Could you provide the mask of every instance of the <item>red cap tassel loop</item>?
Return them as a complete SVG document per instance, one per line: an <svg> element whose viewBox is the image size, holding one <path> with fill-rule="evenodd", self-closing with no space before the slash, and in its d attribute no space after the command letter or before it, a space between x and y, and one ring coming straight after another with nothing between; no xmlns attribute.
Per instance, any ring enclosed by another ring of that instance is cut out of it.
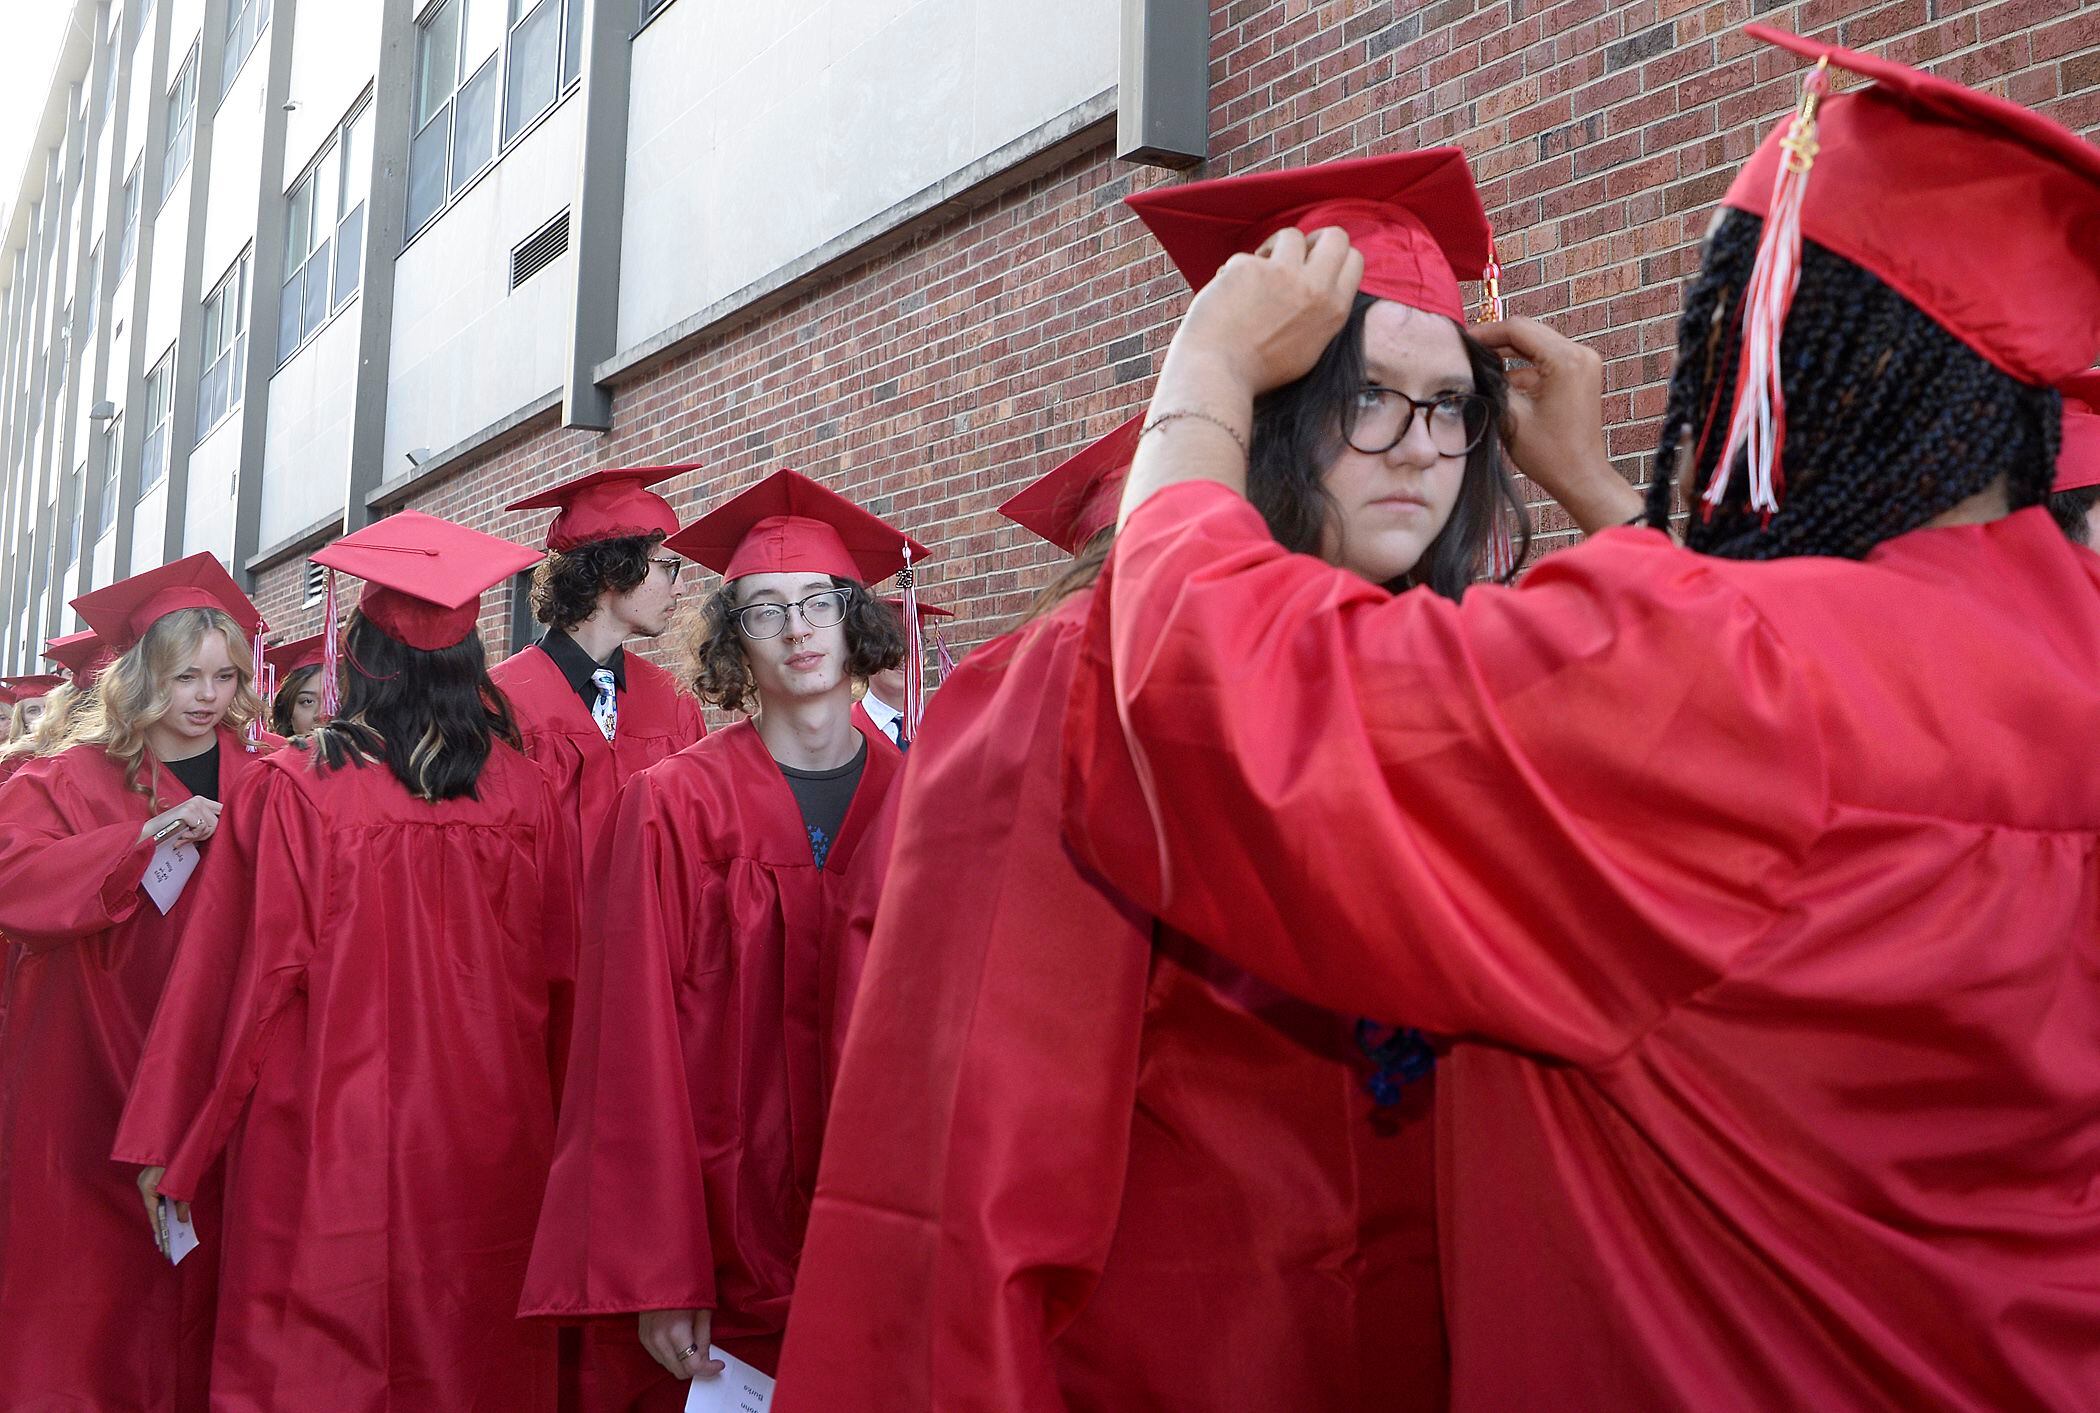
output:
<svg viewBox="0 0 2100 1413"><path fill-rule="evenodd" d="M322 677L320 699L320 714L330 719L339 712L341 704L340 678L341 674L341 639L338 596L335 569L329 568L325 574Z"/></svg>
<svg viewBox="0 0 2100 1413"><path fill-rule="evenodd" d="M1785 322L1799 284L1801 263L1801 216L1809 175L1817 154L1817 110L1829 87L1827 57L1809 74L1797 112L1781 145L1786 154L1776 173L1771 203L1743 303L1742 353L1727 443L1704 497L1706 516L1724 503L1737 450L1747 451L1750 506L1768 520L1777 511L1784 484L1780 461L1784 438L1784 402L1779 355Z"/></svg>
<svg viewBox="0 0 2100 1413"><path fill-rule="evenodd" d="M1501 270L1493 236L1490 230L1488 259L1482 273L1482 300L1477 322L1500 321L1505 317L1505 305L1500 286Z"/></svg>

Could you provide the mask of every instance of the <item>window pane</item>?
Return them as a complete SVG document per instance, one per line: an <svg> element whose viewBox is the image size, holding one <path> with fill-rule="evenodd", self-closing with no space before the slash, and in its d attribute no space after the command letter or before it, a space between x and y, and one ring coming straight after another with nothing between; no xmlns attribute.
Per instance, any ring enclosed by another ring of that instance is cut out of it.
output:
<svg viewBox="0 0 2100 1413"><path fill-rule="evenodd" d="M148 432L143 444L141 464L141 491L149 489L159 483L165 470L164 454L166 449L165 428L158 428Z"/></svg>
<svg viewBox="0 0 2100 1413"><path fill-rule="evenodd" d="M340 184L337 146L332 144L321 155L310 178L312 190L312 239L316 246L330 235L335 224Z"/></svg>
<svg viewBox="0 0 2100 1413"><path fill-rule="evenodd" d="M230 359L232 367L230 379L230 406L239 407L243 400L246 371L247 336L244 330L237 336Z"/></svg>
<svg viewBox="0 0 2100 1413"><path fill-rule="evenodd" d="M513 32L507 73L504 135L506 142L553 105L559 85L557 70L560 14L557 0L540 0Z"/></svg>
<svg viewBox="0 0 2100 1413"><path fill-rule="evenodd" d="M491 162L494 153L498 65L493 58L484 64L462 88L457 100L450 186L455 194Z"/></svg>
<svg viewBox="0 0 2100 1413"><path fill-rule="evenodd" d="M443 207L446 194L445 173L450 130L450 109L440 113L412 142L408 178L408 228L411 233L420 228Z"/></svg>
<svg viewBox="0 0 2100 1413"><path fill-rule="evenodd" d="M562 82L565 87L576 79L580 71L585 12L584 0L562 0L565 15L562 72Z"/></svg>
<svg viewBox="0 0 2100 1413"><path fill-rule="evenodd" d="M502 42L506 20L506 0L452 0L456 4L463 3L467 5L460 49L462 70L475 71L483 61L494 55Z"/></svg>
<svg viewBox="0 0 2100 1413"><path fill-rule="evenodd" d="M299 182L288 199L287 212L286 268L294 268L304 259L310 248L312 233L313 182L309 176Z"/></svg>
<svg viewBox="0 0 2100 1413"><path fill-rule="evenodd" d="M372 125L372 107L368 105L344 127L340 144L342 172L342 209L346 211L363 203L369 191L371 160L370 137Z"/></svg>
<svg viewBox="0 0 2100 1413"><path fill-rule="evenodd" d="M361 204L346 216L339 228L334 256L333 307L340 308L360 288L362 244L365 208Z"/></svg>
<svg viewBox="0 0 2100 1413"><path fill-rule="evenodd" d="M300 341L302 305L301 274L296 269L281 291L278 354L280 363L289 358L298 348Z"/></svg>
<svg viewBox="0 0 2100 1413"><path fill-rule="evenodd" d="M421 130L454 93L458 75L458 27L462 0L449 0L419 29L416 78L415 125Z"/></svg>
<svg viewBox="0 0 2100 1413"><path fill-rule="evenodd" d="M302 338L309 336L320 326L328 313L328 276L330 268L330 243L325 239L319 243L307 267L302 314Z"/></svg>

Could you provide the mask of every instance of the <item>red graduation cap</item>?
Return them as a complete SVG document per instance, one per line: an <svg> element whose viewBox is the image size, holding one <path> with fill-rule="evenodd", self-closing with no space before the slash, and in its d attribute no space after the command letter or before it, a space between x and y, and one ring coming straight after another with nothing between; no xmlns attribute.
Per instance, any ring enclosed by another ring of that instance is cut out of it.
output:
<svg viewBox="0 0 2100 1413"><path fill-rule="evenodd" d="M733 581L756 572L805 572L829 574L871 585L931 558L928 548L844 497L791 470L780 469L667 539L666 546Z"/></svg>
<svg viewBox="0 0 2100 1413"><path fill-rule="evenodd" d="M1798 112L1775 128L1732 185L1724 204L1766 220L1757 271L1745 296L1745 362L1723 467L1731 466L1736 446L1751 448L1753 506L1770 512L1778 506L1773 475L1784 440L1776 347L1798 277L1800 238L1810 239L1870 271L1994 366L2029 385L2054 385L2091 366L2100 350L2100 149L2022 106L1886 60L1752 23L1746 34L1818 62ZM1869 87L1829 96L1825 64L1875 81ZM1707 493L1715 503L1726 493L1724 473Z"/></svg>
<svg viewBox="0 0 2100 1413"><path fill-rule="evenodd" d="M277 681L281 684L292 674L309 667L323 666L327 634L317 633L307 637L270 646L264 651L264 659L275 671Z"/></svg>
<svg viewBox="0 0 2100 1413"><path fill-rule="evenodd" d="M91 629L48 640L43 655L47 660L57 663L71 674L73 687L82 692L91 689L99 673L115 656Z"/></svg>
<svg viewBox="0 0 2100 1413"><path fill-rule="evenodd" d="M2100 371L2094 371L2066 380L2060 388L2063 404L2062 442L2053 492L2060 492L2100 485Z"/></svg>
<svg viewBox="0 0 2100 1413"><path fill-rule="evenodd" d="M0 678L0 705L11 706L23 701L39 698L65 683L65 677L48 674L38 674Z"/></svg>
<svg viewBox="0 0 2100 1413"><path fill-rule="evenodd" d="M171 613L192 607L224 610L252 641L264 625L260 614L214 555L198 553L75 598L71 606L116 656L134 647L156 621Z"/></svg>
<svg viewBox="0 0 2100 1413"><path fill-rule="evenodd" d="M340 539L309 556L313 562L367 581L359 607L364 616L392 638L418 650L434 651L460 644L476 628L481 594L490 586L536 563L543 557L537 550L416 511L402 511Z"/></svg>
<svg viewBox="0 0 2100 1413"><path fill-rule="evenodd" d="M603 469L586 474L509 504L510 511L557 507L559 512L549 526L546 539L549 550L563 552L597 540L662 533L668 537L678 530L679 522L668 501L648 488L699 466L698 462L657 466Z"/></svg>
<svg viewBox="0 0 2100 1413"><path fill-rule="evenodd" d="M1492 259L1492 234L1465 156L1459 148L1443 147L1155 188L1126 198L1194 288L1200 290L1234 253L1253 253L1273 232L1292 226L1309 233L1329 225L1343 229L1365 260L1362 292L1465 322L1459 281L1480 279Z"/></svg>
<svg viewBox="0 0 2100 1413"><path fill-rule="evenodd" d="M1070 554L1077 555L1089 540L1116 519L1121 488L1137 448L1146 413L1142 410L1051 469L998 507L999 513Z"/></svg>

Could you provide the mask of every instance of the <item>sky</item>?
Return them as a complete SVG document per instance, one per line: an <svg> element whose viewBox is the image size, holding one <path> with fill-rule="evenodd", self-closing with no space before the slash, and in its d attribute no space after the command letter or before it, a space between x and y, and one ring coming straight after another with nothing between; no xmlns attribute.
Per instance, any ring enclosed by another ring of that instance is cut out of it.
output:
<svg viewBox="0 0 2100 1413"><path fill-rule="evenodd" d="M0 0L0 220L7 219L17 195L28 147L38 127L48 97L51 72L63 31L75 8L72 0Z"/></svg>

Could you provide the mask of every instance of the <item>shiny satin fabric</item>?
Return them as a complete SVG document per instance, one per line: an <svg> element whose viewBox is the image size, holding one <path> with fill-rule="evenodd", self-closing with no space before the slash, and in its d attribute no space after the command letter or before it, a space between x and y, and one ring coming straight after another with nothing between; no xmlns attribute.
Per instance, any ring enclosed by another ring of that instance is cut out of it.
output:
<svg viewBox="0 0 2100 1413"><path fill-rule="evenodd" d="M1202 941L1300 995L1466 1038L1439 1073L1443 1253L1457 1408L2100 1408L2100 776L2078 765L2100 727L2100 561L2066 543L2044 511L1899 537L1858 563L1821 558L1751 564L1702 559L1645 530L1614 530L1540 565L1518 589L1475 588L1460 607L1419 592L1389 598L1271 542L1257 514L1223 488L1193 485L1159 494L1128 521L1100 589L1067 724L1068 839L1109 877ZM1149 784L1158 811L1127 806Z"/></svg>
<svg viewBox="0 0 2100 1413"><path fill-rule="evenodd" d="M182 941L117 1140L120 1160L167 1166L163 1192L190 1195L224 1149L226 1222L201 1236L224 1254L212 1379L214 1413L314 1408L342 1412L553 1410L556 1378L554 1332L514 1318L554 1135L550 1016L561 1011L575 944L573 844L543 772L500 743L485 764L473 799L418 801L380 764L318 772L306 752L283 751L233 795L222 817L218 852L190 886L202 894Z"/></svg>
<svg viewBox="0 0 2100 1413"><path fill-rule="evenodd" d="M218 1250L208 1245L174 1268L157 1252L130 1168L108 1160L120 1115L183 925L199 906L196 876L165 917L139 887L154 847L137 839L142 823L191 795L165 768L157 772L158 809L98 747L79 747L26 764L0 790L0 929L11 939L0 1033L0 1409L90 1408L118 1413L191 1413L205 1409ZM218 732L221 799L259 759L232 730ZM220 1230L217 1171L199 1174L195 1223L214 1238ZM213 857L219 842L209 839L200 852Z"/></svg>
<svg viewBox="0 0 2100 1413"><path fill-rule="evenodd" d="M618 694L619 718L616 740L610 744L555 660L535 645L513 655L490 671L512 707L527 754L549 774L579 847L579 907L583 906L610 853L618 792L632 776L703 737L707 731L698 699L681 689L672 675L630 650L623 655L627 688ZM564 1408L581 1413L618 1413L626 1405L621 1391L652 1377L656 1367L638 1343L633 1320L617 1320L598 1328L564 1334ZM556 1077L566 1074L566 1043L572 1020L560 1017Z"/></svg>
<svg viewBox="0 0 2100 1413"><path fill-rule="evenodd" d="M831 1088L859 966L882 864L889 794L903 766L900 752L868 727L865 770L825 868L818 870L794 795L751 723L737 722L640 774L625 787L598 912L622 918L619 929L593 929L583 950L577 1021L555 1162L521 1311L569 1321L656 1309L714 1308L714 1341L770 1370L788 1313ZM621 1404L649 1395L640 1388L620 1391Z"/></svg>
<svg viewBox="0 0 2100 1413"><path fill-rule="evenodd" d="M932 1408L1000 1413L1296 1407L1384 1412L1442 1407L1444 1355L1435 1252L1428 1087L1390 1113L1373 1110L1346 1018L1293 999L1168 932L1079 869L1059 840L1059 728L1089 606L1086 593L974 653L943 685L910 758L891 868L841 1073L775 1401L781 1413L904 1413Z"/></svg>
<svg viewBox="0 0 2100 1413"><path fill-rule="evenodd" d="M615 742L608 743L574 688L548 653L534 646L513 655L490 671L512 706L527 754L549 772L584 851L587 878L603 865L596 855L611 843L618 791L630 777L702 738L707 733L700 704L670 674L631 650L623 655L627 688L618 694L618 727Z"/></svg>

